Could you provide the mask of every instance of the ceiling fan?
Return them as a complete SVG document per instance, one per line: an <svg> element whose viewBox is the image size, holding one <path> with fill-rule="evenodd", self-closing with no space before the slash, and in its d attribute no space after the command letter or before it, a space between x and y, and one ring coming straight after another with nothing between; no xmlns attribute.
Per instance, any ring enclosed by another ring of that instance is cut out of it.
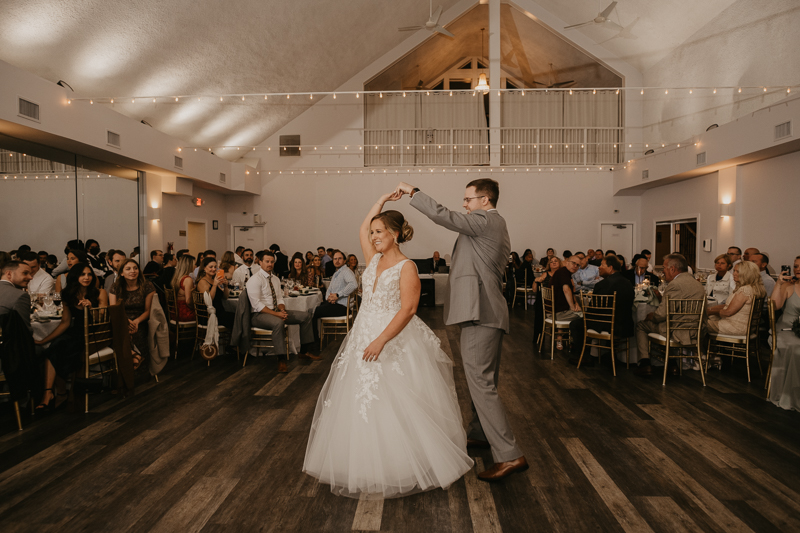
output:
<svg viewBox="0 0 800 533"><path fill-rule="evenodd" d="M430 0L430 16L427 22L423 25L404 27L398 28L398 31L416 31L424 29L433 32L437 32L450 37L454 37L454 35L439 24L439 19L443 8L439 5L434 13L432 6L432 0Z"/></svg>
<svg viewBox="0 0 800 533"><path fill-rule="evenodd" d="M593 24L598 25L606 24L619 30L623 29L620 25L610 19L609 16L615 8L618 2L613 0L604 10L597 14L599 15L591 20L577 24L564 27L564 29L573 29Z"/></svg>
<svg viewBox="0 0 800 533"><path fill-rule="evenodd" d="M533 83L544 86L549 89L556 88L561 88L570 87L576 83L575 80L572 80L560 82L555 82L556 77L556 73L553 67L553 63L550 63L550 84L539 82L534 80Z"/></svg>

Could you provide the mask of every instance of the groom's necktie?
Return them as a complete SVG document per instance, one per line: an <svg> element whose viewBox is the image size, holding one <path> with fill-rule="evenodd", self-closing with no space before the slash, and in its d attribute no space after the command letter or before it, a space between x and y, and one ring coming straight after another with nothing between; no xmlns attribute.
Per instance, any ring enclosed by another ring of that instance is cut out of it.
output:
<svg viewBox="0 0 800 533"><path fill-rule="evenodd" d="M273 301L272 311L279 311L277 302L277 298L273 283L271 282L272 277L270 274L267 279L268 279L268 283L270 288L271 294Z"/></svg>

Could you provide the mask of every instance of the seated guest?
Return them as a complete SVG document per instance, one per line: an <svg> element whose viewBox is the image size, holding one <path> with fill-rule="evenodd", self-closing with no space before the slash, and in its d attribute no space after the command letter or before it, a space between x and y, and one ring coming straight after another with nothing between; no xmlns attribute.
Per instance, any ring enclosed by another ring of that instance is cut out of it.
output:
<svg viewBox="0 0 800 533"><path fill-rule="evenodd" d="M593 256L589 256L589 264L596 267L599 267L601 263L603 258L605 255L602 249L596 249Z"/></svg>
<svg viewBox="0 0 800 533"><path fill-rule="evenodd" d="M684 256L677 254L668 254L663 261L663 270L667 285L665 296L671 299L700 299L705 298L705 292L702 285L688 273L688 265ZM667 298L664 298L656 311L648 314L645 320L638 323L636 328L637 346L640 359L639 368L635 371L636 375L647 377L652 375L652 368L650 362L648 333L658 333L665 336L666 330L667 306ZM672 339L683 344L688 344L696 340L696 333L684 330L675 332ZM676 364L672 369L675 376L679 370Z"/></svg>
<svg viewBox="0 0 800 533"><path fill-rule="evenodd" d="M234 252L228 250L223 253L220 265L223 263L235 264L235 256Z"/></svg>
<svg viewBox="0 0 800 533"><path fill-rule="evenodd" d="M196 290L200 293L208 293L212 301L219 324L229 329L233 328L233 323L236 313L226 310L224 304L227 299L229 290L228 285L222 272L218 273L216 257L212 256L206 255L201 265L196 282Z"/></svg>
<svg viewBox="0 0 800 533"><path fill-rule="evenodd" d="M175 254L177 259L179 259L185 254L189 254L189 250L187 249L179 249Z"/></svg>
<svg viewBox="0 0 800 533"><path fill-rule="evenodd" d="M223 271L226 282L231 289L231 284L234 273L237 267L234 263L224 262L223 260L218 269Z"/></svg>
<svg viewBox="0 0 800 533"><path fill-rule="evenodd" d="M90 263L86 254L83 250L74 249L68 251L67 255L66 264L70 269L78 263L90 264ZM67 275L65 273L60 275L56 278L55 285L55 291L60 293L66 286L67 280Z"/></svg>
<svg viewBox="0 0 800 533"><path fill-rule="evenodd" d="M345 254L339 250L335 250L333 256L333 264L336 269L331 280L327 295L326 300L316 308L312 322L314 333L314 338L319 340L319 334L317 330L317 323L318 319L326 317L338 317L347 315L347 300L349 295L358 289L358 283L351 269L344 266L345 262Z"/></svg>
<svg viewBox="0 0 800 533"><path fill-rule="evenodd" d="M312 251L307 251L305 255L305 263L306 267L310 267L313 260L314 254Z"/></svg>
<svg viewBox="0 0 800 533"><path fill-rule="evenodd" d="M293 256L290 263L291 267L288 277L294 284L294 286L300 286L305 285L308 279L308 273L304 263L303 257L300 252L296 252Z"/></svg>
<svg viewBox="0 0 800 533"><path fill-rule="evenodd" d="M506 291L506 295L509 305L513 300L515 289L515 285L514 281L516 278L516 271L520 268L521 264L519 256L515 251L510 252L509 261L507 265L505 275Z"/></svg>
<svg viewBox="0 0 800 533"><path fill-rule="evenodd" d="M594 258L595 252L595 250L591 248L589 248L586 253L586 257L588 257L590 261Z"/></svg>
<svg viewBox="0 0 800 533"><path fill-rule="evenodd" d="M434 273L438 272L439 267L447 266L445 260L440 257L440 253L434 250L433 257L428 260L430 272Z"/></svg>
<svg viewBox="0 0 800 533"><path fill-rule="evenodd" d="M626 258L623 256L618 254L617 256L616 256L620 263L620 273L623 273L628 270L628 266L626 263Z"/></svg>
<svg viewBox="0 0 800 533"><path fill-rule="evenodd" d="M774 341L776 350L772 366L771 385L768 400L783 409L800 410L800 339L791 328L800 315L800 255L794 259L794 277L787 271L781 271L771 297L777 310L783 309L783 313L776 325L777 337Z"/></svg>
<svg viewBox="0 0 800 533"><path fill-rule="evenodd" d="M715 267L716 273L708 277L705 285L707 297L709 302L713 301L717 304L724 304L727 300L732 291L731 288L733 275L731 271L732 267L732 262L730 258L727 254L720 254L715 259Z"/></svg>
<svg viewBox="0 0 800 533"><path fill-rule="evenodd" d="M735 266L740 260L741 262L742 252L741 248L734 246L730 246L726 252Z"/></svg>
<svg viewBox="0 0 800 533"><path fill-rule="evenodd" d="M57 267L58 263L58 258L54 255L51 254L47 256L46 262L46 266L45 270L46 270L48 274L52 275L53 270Z"/></svg>
<svg viewBox="0 0 800 533"><path fill-rule="evenodd" d="M600 268L589 264L589 259L583 252L579 252L575 257L578 257L580 261L580 268L573 274L573 278L575 285L575 290L579 292L584 292L593 290L594 286L600 281L599 269Z"/></svg>
<svg viewBox="0 0 800 533"><path fill-rule="evenodd" d="M72 250L78 250L85 254L84 250L85 248L83 241L79 239L69 240L64 250L65 257L56 267L51 274L56 277L67 272L72 267L67 262L67 257L71 249ZM88 261L88 255L87 257L87 263Z"/></svg>
<svg viewBox="0 0 800 533"><path fill-rule="evenodd" d="M201 253L198 257L196 263L196 267L192 274L193 279L197 283L197 279L203 259L207 257L211 257L216 259L216 253L212 250L207 250Z"/></svg>
<svg viewBox="0 0 800 533"><path fill-rule="evenodd" d="M93 268L89 264L79 263L70 269L67 275L68 281L66 287L62 292L62 315L60 323L52 333L41 340L35 341L38 346L53 342L44 352L44 395L36 410L52 409L55 396L54 384L56 375L65 380L83 367L85 351L84 308L107 307L109 302L108 292L98 287L97 278Z"/></svg>
<svg viewBox="0 0 800 533"><path fill-rule="evenodd" d="M760 253L759 249L754 247L751 247L746 249L742 255L742 260L745 261L751 261L752 256Z"/></svg>
<svg viewBox="0 0 800 533"><path fill-rule="evenodd" d="M138 263L140 252L140 246L135 246L130 256L130 258L136 260L138 265Z"/></svg>
<svg viewBox="0 0 800 533"><path fill-rule="evenodd" d="M534 341L538 340L539 336L543 330L544 322L544 313L543 302L541 294L541 287L551 287L552 277L555 273L562 265L561 261L557 256L553 255L550 259L550 263L548 264L544 273L535 278L531 289L536 293L535 304Z"/></svg>
<svg viewBox="0 0 800 533"><path fill-rule="evenodd" d="M564 250L563 255L563 261L567 261L569 258L573 256L573 253L569 250Z"/></svg>
<svg viewBox="0 0 800 533"><path fill-rule="evenodd" d="M38 255L39 260L40 264L40 267L44 270L46 267L47 258L49 254L45 251L39 251L37 255Z"/></svg>
<svg viewBox="0 0 800 533"><path fill-rule="evenodd" d="M358 293L360 296L362 290L361 285L361 274L358 269L358 258L354 254L350 254L347 258L347 264L348 268L352 271L357 281L358 285Z"/></svg>
<svg viewBox="0 0 800 533"><path fill-rule="evenodd" d="M254 262L254 254L252 249L248 248L243 250L241 255L243 264L236 269L232 278L232 282L235 286L237 284L242 288L246 285L247 281L256 274L257 274L260 269L258 262Z"/></svg>
<svg viewBox="0 0 800 533"><path fill-rule="evenodd" d="M616 250L609 249L605 251L605 256L610 256L608 255L615 256L617 255L615 251Z"/></svg>
<svg viewBox="0 0 800 533"><path fill-rule="evenodd" d="M758 267L760 276L762 280L767 295L771 295L776 283L772 276L768 273L769 257L764 253L759 252L751 255L749 260L755 264Z"/></svg>
<svg viewBox="0 0 800 533"><path fill-rule="evenodd" d="M331 261L332 260L330 256L326 252L326 248L322 246L317 247L317 252L319 259L320 257L322 267L324 272L326 263Z"/></svg>
<svg viewBox="0 0 800 533"><path fill-rule="evenodd" d="M163 258L163 267L155 283L163 288L164 288L169 286L174 276L177 264L177 258L171 253L164 253Z"/></svg>
<svg viewBox="0 0 800 533"><path fill-rule="evenodd" d="M273 348L278 358L278 372L284 373L288 372L285 337L287 333L285 325L294 324L300 324L301 351L300 358L320 360L320 358L310 353L314 340L311 314L304 311L286 310L279 279L273 273L275 261L275 256L273 252L267 251L262 255L261 268L247 283L247 294L250 302L252 314L251 321L252 326L272 331Z"/></svg>
<svg viewBox="0 0 800 533"><path fill-rule="evenodd" d="M533 270L533 253L531 249L526 249L522 257L522 262L520 266L516 271L515 276L517 283L517 285L521 287L527 284L527 287L531 287L534 279Z"/></svg>
<svg viewBox="0 0 800 533"><path fill-rule="evenodd" d="M125 259L118 271L119 275L111 288L109 299L110 305L123 304L129 323L129 332L131 336L131 345L133 366L136 370L149 354L148 337L148 320L150 315L152 302L156 289L152 282L145 280L135 259Z"/></svg>
<svg viewBox="0 0 800 533"><path fill-rule="evenodd" d="M5 263L0 270L0 315L16 312L20 315L29 332L32 331L30 319L31 307L30 293L26 291L32 278L30 268L26 263L12 260Z"/></svg>
<svg viewBox="0 0 800 533"><path fill-rule="evenodd" d="M328 278L332 277L337 268L334 264L333 260L333 256L336 251L332 248L328 248L326 251L326 255L331 259L327 262L323 262L324 270L325 268L325 273Z"/></svg>
<svg viewBox="0 0 800 533"><path fill-rule="evenodd" d="M21 260L25 262L30 268L32 279L28 285L28 293L41 293L48 294L54 291L55 280L40 267L39 256L34 252L30 251L22 254Z"/></svg>
<svg viewBox="0 0 800 533"><path fill-rule="evenodd" d="M707 307L708 321L707 326L709 333L718 333L732 335L746 335L752 304L755 298L766 297L766 292L758 268L753 262L743 261L733 267L733 275L736 285L736 290L728 296L724 304ZM725 365L725 359L730 360L730 357L723 359L723 368Z"/></svg>
<svg viewBox="0 0 800 533"><path fill-rule="evenodd" d="M119 268L124 263L127 258L125 252L118 250L109 251L110 259L110 272L106 277L104 283L104 287L107 293L111 294L111 289L119 275Z"/></svg>
<svg viewBox="0 0 800 533"><path fill-rule="evenodd" d="M658 288L660 281L656 275L648 272L647 270L648 262L646 258L637 254L634 258L633 263L634 267L622 273L622 276L630 282L634 286L641 285L645 280L649 280L650 285L655 288Z"/></svg>
<svg viewBox="0 0 800 533"><path fill-rule="evenodd" d="M551 286L553 290L553 303L555 315L555 320L562 321L571 321L581 317L579 313L581 309L579 303L573 295L575 289L573 275L580 269L581 259L576 255L566 260L563 265L552 277L551 282ZM557 349L562 350L563 346L560 334L557 338Z"/></svg>
<svg viewBox="0 0 800 533"><path fill-rule="evenodd" d="M99 242L93 239L86 240L85 250L91 266L94 270L97 276L104 276L107 267L100 257L100 247Z"/></svg>
<svg viewBox="0 0 800 533"><path fill-rule="evenodd" d="M0 269L7 263L13 260L16 260L13 255L9 253L4 251L0 251Z"/></svg>
<svg viewBox="0 0 800 533"><path fill-rule="evenodd" d="M634 303L635 292L633 287L622 275L619 270L621 265L617 257L607 255L602 261L598 272L603 279L597 283L593 291L593 295L615 295L614 304L614 336L618 341L634 336L634 324L632 310ZM570 334L572 341L570 363L577 365L579 360L583 345L584 337L584 319L581 318L570 323ZM608 331L608 325L603 323L595 323L590 320L586 327L599 332ZM593 366L596 362L594 357L587 357L585 353L582 365Z"/></svg>
<svg viewBox="0 0 800 533"><path fill-rule="evenodd" d="M195 314L193 306L192 293L194 290L194 283L191 277L191 273L194 266L194 257L188 254L184 254L178 262L173 277L169 284L175 292L178 317L170 317L171 319L183 322L186 322L195 320Z"/></svg>
<svg viewBox="0 0 800 533"><path fill-rule="evenodd" d="M164 255L162 250L152 250L150 253L150 261L145 266L143 272L144 277L151 280L158 277L163 266L164 260Z"/></svg>
<svg viewBox="0 0 800 533"><path fill-rule="evenodd" d="M324 272L320 256L313 256L311 265L307 269L307 280L306 285L310 287L314 287L318 288L324 292L326 290L323 282Z"/></svg>
<svg viewBox="0 0 800 533"><path fill-rule="evenodd" d="M546 256L541 258L539 262L540 266L547 268L550 262L551 258L555 256L555 250L552 248L548 248L546 252Z"/></svg>
<svg viewBox="0 0 800 533"><path fill-rule="evenodd" d="M241 255L245 249L245 247L240 245L241 246L237 246L236 250L234 252L234 262L237 266L237 267L243 264L244 264Z"/></svg>
<svg viewBox="0 0 800 533"><path fill-rule="evenodd" d="M643 249L640 255L646 258L648 262L647 272L653 272L653 268L651 258L652 255L650 250L646 249Z"/></svg>
<svg viewBox="0 0 800 533"><path fill-rule="evenodd" d="M269 249L275 254L275 262L274 273L280 277L284 277L288 274L289 270L289 264L288 257L281 252L279 245L275 243L271 245Z"/></svg>

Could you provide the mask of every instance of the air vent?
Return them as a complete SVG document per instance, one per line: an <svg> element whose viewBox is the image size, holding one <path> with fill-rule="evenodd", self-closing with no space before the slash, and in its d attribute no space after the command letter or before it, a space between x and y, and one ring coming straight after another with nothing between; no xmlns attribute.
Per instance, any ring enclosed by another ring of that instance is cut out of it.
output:
<svg viewBox="0 0 800 533"><path fill-rule="evenodd" d="M645 180L649 179L649 170L643 170L642 173L642 179Z"/></svg>
<svg viewBox="0 0 800 533"><path fill-rule="evenodd" d="M791 120L783 123L776 125L774 131L774 140L779 140L788 137L792 136Z"/></svg>
<svg viewBox="0 0 800 533"><path fill-rule="evenodd" d="M706 152L703 152L696 154L696 166L702 166L706 164Z"/></svg>
<svg viewBox="0 0 800 533"><path fill-rule="evenodd" d="M119 148L121 147L121 136L116 133L111 131L107 131L107 145Z"/></svg>
<svg viewBox="0 0 800 533"><path fill-rule="evenodd" d="M219 178L220 183L226 183L226 174L222 173L220 173Z"/></svg>
<svg viewBox="0 0 800 533"><path fill-rule="evenodd" d="M183 169L183 160L181 157L175 156L174 157L174 166L179 169Z"/></svg>
<svg viewBox="0 0 800 533"><path fill-rule="evenodd" d="M19 115L21 116L38 122L40 119L40 106L37 104L19 97L18 101L19 105Z"/></svg>
<svg viewBox="0 0 800 533"><path fill-rule="evenodd" d="M280 156L301 156L301 151L300 149L301 139L300 135L282 135L279 137L280 149Z"/></svg>

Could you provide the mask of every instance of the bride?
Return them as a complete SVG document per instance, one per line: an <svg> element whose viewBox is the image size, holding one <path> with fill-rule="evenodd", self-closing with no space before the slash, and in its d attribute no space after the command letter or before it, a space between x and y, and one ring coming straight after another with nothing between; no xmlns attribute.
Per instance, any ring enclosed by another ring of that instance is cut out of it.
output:
<svg viewBox="0 0 800 533"><path fill-rule="evenodd" d="M323 483L330 484L333 493L354 498L393 498L440 487L446 488L474 466L466 451L466 439L454 384L452 362L441 349L439 338L415 315L420 294L420 283L415 264L403 255L398 246L412 238L413 230L398 211L381 212L385 201L397 201L401 195L394 193L383 195L371 209L360 228L360 243L368 266L362 276L363 302L352 328L342 344L318 400L311 428L303 470Z"/></svg>

